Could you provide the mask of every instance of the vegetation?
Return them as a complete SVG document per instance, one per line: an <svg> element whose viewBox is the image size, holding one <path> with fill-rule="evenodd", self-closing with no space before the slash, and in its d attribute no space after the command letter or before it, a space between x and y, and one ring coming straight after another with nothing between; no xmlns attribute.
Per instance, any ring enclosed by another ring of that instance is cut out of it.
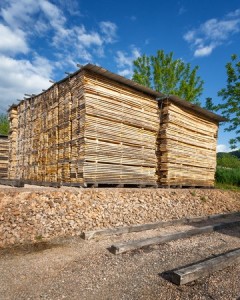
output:
<svg viewBox="0 0 240 300"><path fill-rule="evenodd" d="M9 123L7 115L1 114L0 115L0 134L7 135L8 135L9 129Z"/></svg>
<svg viewBox="0 0 240 300"><path fill-rule="evenodd" d="M192 70L189 63L185 63L180 59L173 59L173 52L168 53L170 54L165 54L163 50L158 50L156 56L150 56L144 55L138 58L133 62L134 68L133 80L138 83L163 93L167 95L173 94L185 99L190 102L200 105L198 98L202 94L203 88L203 80L197 74L199 67L195 66Z"/></svg>
<svg viewBox="0 0 240 300"><path fill-rule="evenodd" d="M236 186L240 187L240 169L230 169L220 168L218 167L216 171L216 182L223 184L227 184L232 186Z"/></svg>
<svg viewBox="0 0 240 300"><path fill-rule="evenodd" d="M230 187L235 186L240 188L240 161L237 157L227 153L225 153L225 154L218 157L217 160L217 168L215 177L216 179L217 186L219 185L217 184L223 185L226 189L226 186Z"/></svg>
<svg viewBox="0 0 240 300"><path fill-rule="evenodd" d="M226 64L227 79L227 83L226 87L220 90L218 94L221 98L222 96L223 103L216 106L216 110L220 110L222 115L228 119L229 126L224 130L229 132L232 131L236 133L236 137L230 140L229 142L232 149L237 148L240 143L240 61L237 55L233 54L231 57L231 61Z"/></svg>
<svg viewBox="0 0 240 300"><path fill-rule="evenodd" d="M204 108L210 111L216 110L215 109L215 107L213 103L212 98L208 97L206 99Z"/></svg>
<svg viewBox="0 0 240 300"><path fill-rule="evenodd" d="M240 161L237 157L232 155L228 153L224 153L224 155L219 156L217 159L217 166L220 167L227 168L240 169Z"/></svg>
<svg viewBox="0 0 240 300"><path fill-rule="evenodd" d="M228 153L224 152L218 152L217 154L217 158L221 158L222 156L231 155L236 157L240 159L240 148L239 150L235 150Z"/></svg>

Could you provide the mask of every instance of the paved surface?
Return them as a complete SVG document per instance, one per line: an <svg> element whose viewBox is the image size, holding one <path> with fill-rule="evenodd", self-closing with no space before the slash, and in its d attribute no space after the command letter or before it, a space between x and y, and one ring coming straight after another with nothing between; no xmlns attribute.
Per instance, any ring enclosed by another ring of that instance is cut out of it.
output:
<svg viewBox="0 0 240 300"><path fill-rule="evenodd" d="M176 226L162 229L86 241L79 238L72 238L57 240L47 243L40 242L36 244L0 250L0 300L17 299L81 299L164 299L237 299L240 295L240 265L235 265L189 284L179 287L169 282L162 276L164 272L220 253L240 247L240 226L186 239L170 242L166 244L153 246L121 255L115 256L106 249L114 243L134 239L157 236L162 233L193 228L190 226ZM223 220L214 220L215 223ZM202 224L206 225L214 221Z"/></svg>

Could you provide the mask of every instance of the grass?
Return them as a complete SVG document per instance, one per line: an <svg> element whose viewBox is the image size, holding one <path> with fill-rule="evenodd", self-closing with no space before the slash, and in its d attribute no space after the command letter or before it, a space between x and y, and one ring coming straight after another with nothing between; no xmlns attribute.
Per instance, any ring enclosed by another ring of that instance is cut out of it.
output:
<svg viewBox="0 0 240 300"><path fill-rule="evenodd" d="M220 183L216 182L215 187L216 188L225 190L240 191L240 186L236 186L229 184L224 183Z"/></svg>
<svg viewBox="0 0 240 300"><path fill-rule="evenodd" d="M42 241L43 238L42 235L39 235L34 238L38 241Z"/></svg>
<svg viewBox="0 0 240 300"><path fill-rule="evenodd" d="M240 187L240 168L229 168L217 167L216 174L215 173L216 183L221 184L229 185L233 186Z"/></svg>
<svg viewBox="0 0 240 300"><path fill-rule="evenodd" d="M217 159L217 167L215 177L215 184L216 188L228 190L240 191L240 159L237 157L228 153L224 153L219 157Z"/></svg>
<svg viewBox="0 0 240 300"><path fill-rule="evenodd" d="M200 199L202 202L207 202L207 198L205 196L201 196Z"/></svg>

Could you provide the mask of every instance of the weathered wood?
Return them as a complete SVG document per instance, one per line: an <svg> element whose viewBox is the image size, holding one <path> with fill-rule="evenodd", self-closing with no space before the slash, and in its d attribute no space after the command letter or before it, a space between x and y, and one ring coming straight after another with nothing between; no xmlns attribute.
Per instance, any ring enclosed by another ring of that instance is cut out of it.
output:
<svg viewBox="0 0 240 300"><path fill-rule="evenodd" d="M135 250L141 248L145 246L148 246L156 244L160 244L179 239L192 237L192 236L200 234L209 233L229 226L233 226L239 224L240 224L240 221L237 221L233 222L224 222L217 224L201 227L183 231L165 234L156 237L126 242L113 245L110 247L110 251L114 254L118 254L133 250Z"/></svg>
<svg viewBox="0 0 240 300"><path fill-rule="evenodd" d="M4 185L16 187L24 187L24 182L22 180L6 179L0 179L0 185Z"/></svg>
<svg viewBox="0 0 240 300"><path fill-rule="evenodd" d="M207 260L197 262L189 266L180 268L171 272L169 272L168 277L170 281L177 285L182 285L193 281L198 279L198 278L206 276L211 274L214 272L221 270L234 264L239 264L240 262L240 249L236 249L229 252L225 253L224 253L213 258L207 258Z"/></svg>
<svg viewBox="0 0 240 300"><path fill-rule="evenodd" d="M90 231L86 231L82 232L81 237L86 240L90 240L91 239L100 236L108 236L121 234L135 232L145 231L160 228L164 228L170 226L178 225L182 225L200 222L203 221L216 219L221 218L226 218L232 216L232 217L236 216L240 216L240 212L232 212L234 213L216 214L212 215L189 218L176 219L167 221L163 221L152 223L145 224L141 224L129 226L102 229L98 230Z"/></svg>

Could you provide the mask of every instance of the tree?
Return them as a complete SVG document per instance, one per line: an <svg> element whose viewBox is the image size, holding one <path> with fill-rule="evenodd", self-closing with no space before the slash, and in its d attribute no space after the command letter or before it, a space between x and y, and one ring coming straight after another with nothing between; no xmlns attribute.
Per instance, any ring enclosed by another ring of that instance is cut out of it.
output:
<svg viewBox="0 0 240 300"><path fill-rule="evenodd" d="M133 80L138 83L163 93L167 95L173 94L185 99L186 100L194 103L199 104L198 97L202 94L203 88L203 80L197 74L199 67L195 66L192 70L189 63L185 63L180 59L175 60L173 57L173 52L168 53L170 54L165 54L163 50L158 50L156 56L148 56L144 55L138 58L133 62L134 68Z"/></svg>
<svg viewBox="0 0 240 300"><path fill-rule="evenodd" d="M221 114L228 119L229 126L224 130L230 132L234 131L237 136L229 141L229 142L232 149L237 148L240 142L240 61L237 55L233 54L231 57L231 62L228 62L225 67L226 67L227 79L227 83L226 87L222 89L218 92L218 96L222 97L223 103L219 104L216 108L216 110L221 110Z"/></svg>
<svg viewBox="0 0 240 300"><path fill-rule="evenodd" d="M9 122L7 116L3 114L0 114L0 134L7 135L9 131Z"/></svg>
<svg viewBox="0 0 240 300"><path fill-rule="evenodd" d="M215 106L214 105L211 97L207 97L205 103L205 107L204 108L210 111L214 111L215 110Z"/></svg>

